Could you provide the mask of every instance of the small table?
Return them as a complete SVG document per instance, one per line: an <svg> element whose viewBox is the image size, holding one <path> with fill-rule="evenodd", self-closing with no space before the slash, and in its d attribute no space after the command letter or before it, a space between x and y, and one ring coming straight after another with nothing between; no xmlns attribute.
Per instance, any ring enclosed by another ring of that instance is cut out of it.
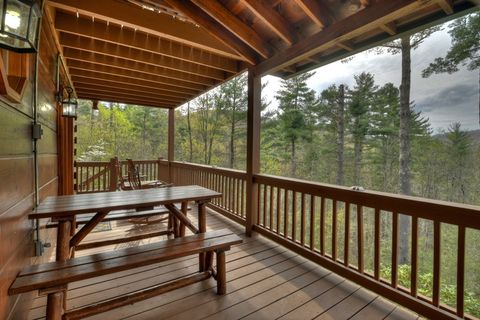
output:
<svg viewBox="0 0 480 320"><path fill-rule="evenodd" d="M119 192L109 192L48 197L39 205L33 213L29 215L29 219L39 219L50 218L58 222L56 258L57 261L65 261L72 257L76 246L81 242L110 211L124 209L134 209L144 207L163 205L185 226L195 233L202 233L206 232L205 204L214 198L220 197L221 193L199 186L192 185L138 190ZM184 213L176 208L175 203L182 203L182 207L186 208L187 201L195 201L198 206L198 228L194 226ZM77 233L74 228L76 215L92 213L97 212ZM204 258L200 256L200 269L204 262Z"/></svg>

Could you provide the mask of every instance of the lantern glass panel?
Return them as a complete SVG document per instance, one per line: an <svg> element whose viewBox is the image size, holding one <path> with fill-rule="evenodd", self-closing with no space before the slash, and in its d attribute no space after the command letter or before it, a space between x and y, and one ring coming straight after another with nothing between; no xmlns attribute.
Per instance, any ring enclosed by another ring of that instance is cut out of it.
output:
<svg viewBox="0 0 480 320"><path fill-rule="evenodd" d="M40 15L35 6L32 10L28 39L31 44L35 46L36 46L36 41L38 29L38 27L40 20Z"/></svg>
<svg viewBox="0 0 480 320"><path fill-rule="evenodd" d="M13 0L7 0L6 10L5 15L5 31L22 38L26 39L28 35L28 27L30 12L31 7L26 4L19 1Z"/></svg>

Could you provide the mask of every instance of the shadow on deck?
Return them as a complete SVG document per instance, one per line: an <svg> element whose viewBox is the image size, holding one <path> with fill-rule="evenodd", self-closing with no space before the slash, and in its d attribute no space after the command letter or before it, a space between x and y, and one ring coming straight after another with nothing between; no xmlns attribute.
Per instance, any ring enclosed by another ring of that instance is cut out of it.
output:
<svg viewBox="0 0 480 320"><path fill-rule="evenodd" d="M244 237L244 228L209 209L207 217L207 226L209 230L229 228L241 236L244 242L227 252L227 296L216 296L216 282L212 279L95 316L89 319L222 319L407 319L417 319L418 316L339 276L258 235L251 238ZM198 267L198 257L192 256L96 278L92 280L75 282L69 286L67 308L76 308L167 281L195 272ZM96 232L89 235L85 242L136 234L157 229L159 225L140 225L127 222L104 223ZM139 245L160 240L162 238L153 238L129 243L77 252L76 257L98 252ZM28 319L39 319L44 317L46 299L42 297L35 299ZM188 215L195 221L196 213Z"/></svg>

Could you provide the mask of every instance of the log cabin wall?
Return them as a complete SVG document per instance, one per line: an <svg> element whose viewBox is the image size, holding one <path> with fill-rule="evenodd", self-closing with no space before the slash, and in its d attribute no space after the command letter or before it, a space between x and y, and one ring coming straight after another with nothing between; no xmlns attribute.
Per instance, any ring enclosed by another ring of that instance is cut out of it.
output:
<svg viewBox="0 0 480 320"><path fill-rule="evenodd" d="M43 261L51 256L52 249L47 250L42 257L35 257L35 249L34 245L35 231L33 222L27 219L35 203L35 168L34 145L32 138L31 128L34 118L35 54L18 55L2 49L2 72L9 74L6 78L3 73L0 100L0 243L0 319L23 319L25 310L29 307L32 296L8 296L7 290L20 269L26 265ZM58 193L59 183L57 164L58 158L57 146L59 117L55 97L55 80L57 51L47 19L43 19L39 48L37 109L39 122L43 130L43 136L38 142L38 174L39 200ZM40 227L40 239L54 244L54 235ZM23 90L18 85L18 71L24 72L25 82ZM5 83L5 79L18 95L17 102L13 102L15 95ZM15 60L20 61L20 67L14 65Z"/></svg>

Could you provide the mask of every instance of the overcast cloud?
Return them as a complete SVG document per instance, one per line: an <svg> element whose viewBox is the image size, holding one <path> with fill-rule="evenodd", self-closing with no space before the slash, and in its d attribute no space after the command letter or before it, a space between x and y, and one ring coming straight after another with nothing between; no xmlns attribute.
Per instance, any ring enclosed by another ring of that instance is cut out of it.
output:
<svg viewBox="0 0 480 320"><path fill-rule="evenodd" d="M416 110L421 112L424 117L429 118L432 128L436 133L447 129L453 122L460 122L463 128L469 130L480 129L478 115L479 84L478 71L472 72L462 67L461 70L451 75L447 74L433 75L429 78L425 79L421 77L421 71L436 57L445 55L450 45L450 38L447 32L443 30L435 33L429 38L416 50L412 52L412 84L411 99L414 103ZM364 52L354 56L348 63L336 62L315 70L316 74L309 81L308 85L318 93L325 89L332 84L345 84L352 88L354 81L353 75L366 71L374 74L377 85L381 86L389 81L399 87L401 79L401 62L400 55L392 55L387 53L379 55L371 52ZM274 98L275 93L280 87L280 79L268 75L262 81L268 81L268 85L263 93L271 103L270 108L276 108L277 104Z"/></svg>

